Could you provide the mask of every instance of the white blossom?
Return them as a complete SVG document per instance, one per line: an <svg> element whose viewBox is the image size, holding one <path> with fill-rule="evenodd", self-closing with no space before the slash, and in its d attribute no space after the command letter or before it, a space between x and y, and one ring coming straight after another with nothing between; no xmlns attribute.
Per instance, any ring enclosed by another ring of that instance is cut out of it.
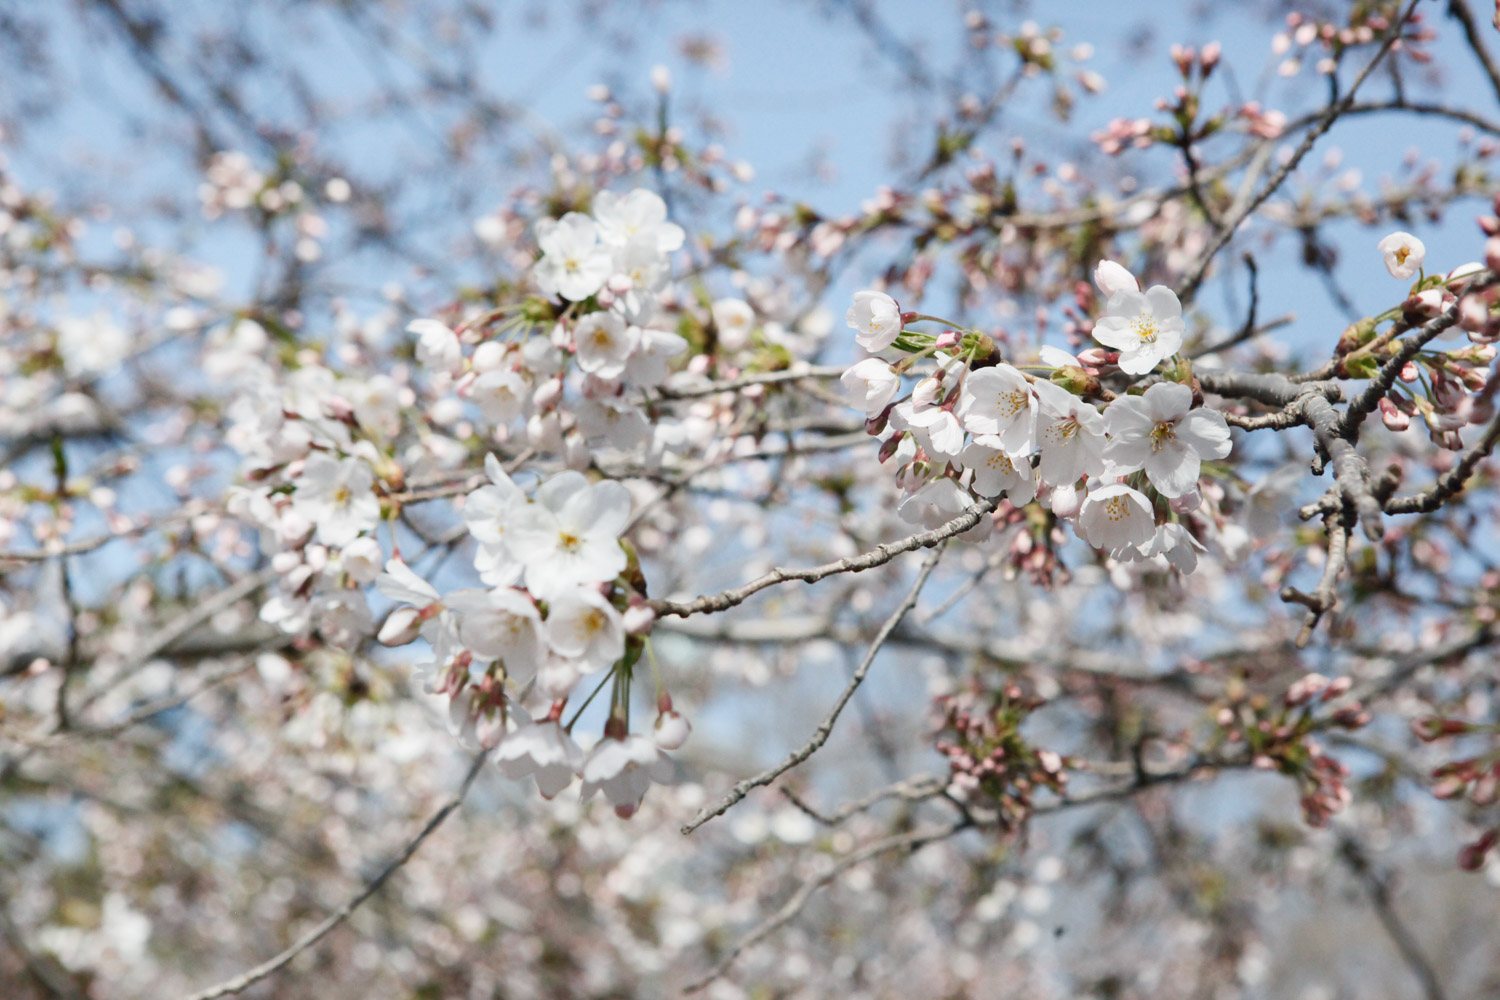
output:
<svg viewBox="0 0 1500 1000"><path fill-rule="evenodd" d="M903 328L899 306L891 296L882 292L872 291L855 292L853 304L846 313L846 324L856 331L856 342L871 354L884 350L892 344Z"/></svg>
<svg viewBox="0 0 1500 1000"><path fill-rule="evenodd" d="M897 508L897 514L904 521L931 529L938 528L966 510L973 502L973 497L953 479L944 477L930 481L901 501Z"/></svg>
<svg viewBox="0 0 1500 1000"><path fill-rule="evenodd" d="M719 344L729 350L738 350L748 345L751 332L755 324L755 313L751 306L741 299L726 298L715 301L711 307L711 314Z"/></svg>
<svg viewBox="0 0 1500 1000"><path fill-rule="evenodd" d="M997 497L1004 493L1013 505L1022 506L1035 498L1037 486L1030 461L1024 457L1013 460L1004 448L1000 438L992 436L980 436L963 450L960 460L964 467L973 470L973 483L975 491L981 496Z"/></svg>
<svg viewBox="0 0 1500 1000"><path fill-rule="evenodd" d="M672 763L651 739L631 733L619 739L607 737L594 746L583 764L581 797L585 802L601 790L622 819L634 814L652 783L667 783L673 776Z"/></svg>
<svg viewBox="0 0 1500 1000"><path fill-rule="evenodd" d="M956 461L964 446L964 429L952 411L934 405L919 410L909 401L897 406L892 413L892 425L900 429L910 430L930 457Z"/></svg>
<svg viewBox="0 0 1500 1000"><path fill-rule="evenodd" d="M618 541L630 516L630 493L619 482L607 481L592 484L579 472L565 470L537 489L533 502L515 510L506 534L507 547L525 567L527 587L540 596L562 592L575 585L611 581L626 567L626 556Z"/></svg>
<svg viewBox="0 0 1500 1000"><path fill-rule="evenodd" d="M555 294L571 301L581 301L598 292L613 272L613 259L608 247L599 245L595 220L577 212L569 212L559 220L543 219L536 224L535 231L543 256L535 265L535 276L538 287L547 294Z"/></svg>
<svg viewBox="0 0 1500 1000"><path fill-rule="evenodd" d="M878 358L868 358L856 363L842 375L840 381L850 405L862 409L870 418L880 413L890 404L900 390L901 380L891 369L888 363Z"/></svg>
<svg viewBox="0 0 1500 1000"><path fill-rule="evenodd" d="M452 373L458 371L462 362L462 350L457 336L454 331L441 322L431 319L418 319L409 323L406 330L418 337L416 353L418 362L424 367L437 371Z"/></svg>
<svg viewBox="0 0 1500 1000"><path fill-rule="evenodd" d="M1031 453L1035 444L1037 415L1037 398L1025 377L1018 369L1002 363L970 372L964 379L958 409L964 427L975 435L998 436L1003 449L1014 457Z"/></svg>
<svg viewBox="0 0 1500 1000"><path fill-rule="evenodd" d="M504 587L482 590L464 590L449 594L443 603L457 615L459 640L480 657L501 660L508 675L521 684L529 682L542 662L544 641L541 617L533 601L520 590Z"/></svg>
<svg viewBox="0 0 1500 1000"><path fill-rule="evenodd" d="M657 387L669 377L671 360L686 352L689 346L685 338L673 332L649 327L641 327L635 329L636 347L626 362L624 377L627 382L638 387Z"/></svg>
<svg viewBox="0 0 1500 1000"><path fill-rule="evenodd" d="M315 537L322 545L339 546L349 543L362 533L374 529L380 520L380 503L373 492L374 474L368 464L357 458L337 459L323 452L315 452L308 456L301 473L297 477L292 500L294 508L315 527Z"/></svg>
<svg viewBox="0 0 1500 1000"><path fill-rule="evenodd" d="M625 631L621 613L594 587L576 587L552 597L546 622L548 642L554 651L578 662L581 673L592 673L612 666L624 653Z"/></svg>
<svg viewBox="0 0 1500 1000"><path fill-rule="evenodd" d="M611 312L594 312L580 320L575 329L576 362L580 370L604 379L616 379L624 373L628 357L636 346L640 328L627 326L623 318Z"/></svg>
<svg viewBox="0 0 1500 1000"><path fill-rule="evenodd" d="M1107 300L1106 315L1097 319L1093 336L1102 344L1120 352L1119 368L1128 374L1141 375L1150 372L1164 359L1176 353L1181 347L1185 333L1180 301L1172 290L1162 285L1154 285L1143 293L1128 289L1119 290Z"/></svg>
<svg viewBox="0 0 1500 1000"><path fill-rule="evenodd" d="M1155 533L1155 522L1151 504L1144 495L1126 485L1117 483L1100 487L1090 492L1083 502L1078 515L1078 531L1089 543L1097 548L1113 550L1145 544L1150 541Z"/></svg>
<svg viewBox="0 0 1500 1000"><path fill-rule="evenodd" d="M1111 298L1119 291L1140 291L1139 281L1124 267L1115 261L1107 260L1100 260L1095 269L1093 276L1094 283L1106 301Z"/></svg>
<svg viewBox="0 0 1500 1000"><path fill-rule="evenodd" d="M1167 497L1181 497L1196 488L1203 459L1222 459L1231 452L1230 432L1222 415L1206 408L1191 409L1193 393L1187 386L1163 382L1150 386L1142 396L1119 395L1105 410L1104 420L1111 439L1104 455L1119 474L1143 468L1153 487Z"/></svg>
<svg viewBox="0 0 1500 1000"><path fill-rule="evenodd" d="M1420 270L1425 259L1426 248L1420 239L1403 231L1396 231L1381 239L1377 246L1383 256L1385 265L1392 277L1405 280L1411 278Z"/></svg>
<svg viewBox="0 0 1500 1000"><path fill-rule="evenodd" d="M662 198L653 192L645 189L636 189L623 196L609 190L601 191L593 198L592 213L597 223L599 239L608 246L623 247L636 241L651 247L658 253L665 254L679 249L684 243L685 234L681 227L667 220L667 207Z"/></svg>
<svg viewBox="0 0 1500 1000"><path fill-rule="evenodd" d="M502 738L495 755L495 763L507 777L513 780L522 780L529 776L534 777L541 796L550 799L564 789L584 766L584 752L556 720L524 723Z"/></svg>
<svg viewBox="0 0 1500 1000"><path fill-rule="evenodd" d="M1095 408L1057 385L1043 380L1033 384L1038 399L1037 442L1040 448L1040 460L1037 471L1042 480L1055 485L1071 484L1083 476L1101 471L1103 467L1102 454L1106 443L1103 419Z"/></svg>
<svg viewBox="0 0 1500 1000"><path fill-rule="evenodd" d="M512 370L492 370L479 375L470 386L469 393L471 400L477 405L487 421L495 425L504 426L517 418L523 411L528 393L526 382L519 373Z"/></svg>

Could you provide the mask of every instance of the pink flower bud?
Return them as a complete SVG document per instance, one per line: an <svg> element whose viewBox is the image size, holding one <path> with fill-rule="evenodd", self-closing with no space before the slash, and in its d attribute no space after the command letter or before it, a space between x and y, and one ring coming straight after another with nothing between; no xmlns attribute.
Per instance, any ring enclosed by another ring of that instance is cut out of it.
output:
<svg viewBox="0 0 1500 1000"><path fill-rule="evenodd" d="M1080 499L1079 492L1071 485L1064 485L1055 488L1051 493L1049 505L1054 514L1059 518L1068 519L1076 515L1080 506Z"/></svg>
<svg viewBox="0 0 1500 1000"><path fill-rule="evenodd" d="M1485 242L1485 262L1487 267L1493 271L1500 271L1500 236L1492 236Z"/></svg>
<svg viewBox="0 0 1500 1000"><path fill-rule="evenodd" d="M653 738L658 747L664 750L676 750L686 743L691 731L691 726L681 714L673 710L660 714L655 723Z"/></svg>
<svg viewBox="0 0 1500 1000"><path fill-rule="evenodd" d="M1140 291L1140 285L1136 278L1123 266L1111 260L1101 260L1096 267L1093 277L1096 286L1106 300L1119 291Z"/></svg>
<svg viewBox="0 0 1500 1000"><path fill-rule="evenodd" d="M380 628L377 639L383 646L394 647L408 644L417 638L422 621L422 615L418 609L410 607L400 607L392 612Z"/></svg>
<svg viewBox="0 0 1500 1000"><path fill-rule="evenodd" d="M1383 422L1388 429L1394 432L1406 431L1410 425L1410 417L1399 411L1389 398L1382 398L1379 402Z"/></svg>
<svg viewBox="0 0 1500 1000"><path fill-rule="evenodd" d="M623 615L623 623L627 634L634 636L641 636L649 633L656 618L656 614L648 605L640 604L627 608Z"/></svg>

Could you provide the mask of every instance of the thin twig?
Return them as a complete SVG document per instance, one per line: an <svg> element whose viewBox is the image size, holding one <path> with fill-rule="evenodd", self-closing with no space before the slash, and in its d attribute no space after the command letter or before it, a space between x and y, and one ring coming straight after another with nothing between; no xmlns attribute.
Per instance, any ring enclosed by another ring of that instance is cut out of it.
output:
<svg viewBox="0 0 1500 1000"><path fill-rule="evenodd" d="M425 841L460 805L478 775L487 756L487 751L482 751L475 756L459 790L432 816L422 828L376 876L342 906L283 952L240 975L194 994L187 1000L210 1000L239 993L283 968L338 926L382 887L384 883L412 857Z"/></svg>
<svg viewBox="0 0 1500 1000"><path fill-rule="evenodd" d="M691 833L708 821L722 814L745 797L750 790L768 785L783 774L802 763L826 743L840 714L864 680L875 658L907 613L915 606L921 591L940 559L945 546L940 544L925 560L906 596L881 627L841 694L807 743L790 754L778 765L739 782L715 804L704 808L680 831L685 835Z"/></svg>
<svg viewBox="0 0 1500 1000"><path fill-rule="evenodd" d="M1414 936L1396 912L1393 905L1387 876L1375 869L1359 843L1353 836L1346 833L1340 839L1340 855L1367 891L1375 908L1376 914L1411 972L1421 985L1426 1000L1445 1000L1446 996L1434 968Z"/></svg>
<svg viewBox="0 0 1500 1000"><path fill-rule="evenodd" d="M1497 97L1500 98L1500 72L1483 42L1482 31L1475 16L1465 0L1448 0L1448 14L1459 21L1462 26L1466 40L1480 63Z"/></svg>
<svg viewBox="0 0 1500 1000"><path fill-rule="evenodd" d="M784 905L735 944L707 974L685 987L684 993L697 992L721 977L741 954L795 918L816 892L850 869L870 859L895 850L913 851L928 844L951 837L968 827L968 820L961 819L948 824L924 827L886 837L868 844L842 858L821 875L802 884Z"/></svg>
<svg viewBox="0 0 1500 1000"><path fill-rule="evenodd" d="M840 573L859 572L885 564L900 554L920 548L932 546L971 529L996 508L998 499L981 499L949 521L937 528L882 545L862 555L808 568L776 568L760 577L741 586L713 595L705 595L687 602L656 599L649 604L659 617L674 616L686 617L693 614L722 611L738 605L759 591L780 583L796 580L812 583Z"/></svg>
<svg viewBox="0 0 1500 1000"><path fill-rule="evenodd" d="M1239 226L1276 192L1311 150L1318 139L1329 130L1338 118L1352 107L1359 88L1394 45L1420 0L1412 0L1402 15L1391 25L1379 50L1355 78L1345 96L1327 109L1309 129L1293 153L1253 197L1227 214L1218 235L1197 261L1179 296L1185 303L1193 298L1215 256L1233 237Z"/></svg>
<svg viewBox="0 0 1500 1000"><path fill-rule="evenodd" d="M1425 513L1435 511L1460 492L1480 462L1491 454L1496 444L1500 442L1500 416L1496 416L1491 422L1482 438L1467 450L1453 467L1439 477L1432 488L1418 493L1385 501L1384 510L1390 514Z"/></svg>

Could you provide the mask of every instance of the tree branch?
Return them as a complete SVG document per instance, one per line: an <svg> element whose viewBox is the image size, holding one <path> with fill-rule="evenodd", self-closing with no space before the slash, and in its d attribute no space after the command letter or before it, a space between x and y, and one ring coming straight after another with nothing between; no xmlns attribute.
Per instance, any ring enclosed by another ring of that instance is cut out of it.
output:
<svg viewBox="0 0 1500 1000"><path fill-rule="evenodd" d="M685 835L691 833L708 821L722 814L745 797L752 790L769 784L781 775L805 761L826 743L840 714L864 680L876 656L908 612L915 606L921 591L940 560L946 544L939 544L927 557L907 594L877 633L846 686L809 741L776 766L738 783L717 803L702 810L680 831Z"/></svg>
<svg viewBox="0 0 1500 1000"><path fill-rule="evenodd" d="M187 1000L210 1000L239 993L283 968L338 926L382 887L384 883L412 857L425 841L459 806L477 777L489 751L482 751L475 756L458 792L434 814L423 827L369 883L341 907L281 953L240 975L194 994Z"/></svg>

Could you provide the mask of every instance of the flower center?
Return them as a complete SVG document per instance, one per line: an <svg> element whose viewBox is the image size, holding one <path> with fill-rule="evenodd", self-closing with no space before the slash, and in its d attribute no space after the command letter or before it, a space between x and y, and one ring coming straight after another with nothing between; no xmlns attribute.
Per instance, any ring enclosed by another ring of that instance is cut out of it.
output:
<svg viewBox="0 0 1500 1000"><path fill-rule="evenodd" d="M1158 323L1153 313L1141 313L1131 321L1132 330L1144 345L1156 342L1159 330Z"/></svg>
<svg viewBox="0 0 1500 1000"><path fill-rule="evenodd" d="M1404 265L1411 252L1411 248L1406 246L1401 246L1395 250L1395 259L1398 266Z"/></svg>
<svg viewBox="0 0 1500 1000"><path fill-rule="evenodd" d="M1117 522L1129 517L1129 507L1125 498L1121 496L1115 496L1105 501L1105 513L1109 520Z"/></svg>
<svg viewBox="0 0 1500 1000"><path fill-rule="evenodd" d="M1175 423L1164 421L1156 424L1150 433L1153 453L1159 452L1170 445L1176 443Z"/></svg>
<svg viewBox="0 0 1500 1000"><path fill-rule="evenodd" d="M559 547L564 551L570 553L576 553L581 546L582 540L579 536L568 532L560 532L558 537Z"/></svg>
<svg viewBox="0 0 1500 1000"><path fill-rule="evenodd" d="M1047 433L1063 444L1068 444L1078 434L1080 427L1076 417L1070 416L1058 420L1051 424Z"/></svg>
<svg viewBox="0 0 1500 1000"><path fill-rule="evenodd" d="M997 396L996 403L996 409L1003 412L1007 416L1013 417L1026 408L1029 398L1029 393L1022 389L1016 389L1009 392L1004 392Z"/></svg>
<svg viewBox="0 0 1500 1000"><path fill-rule="evenodd" d="M336 505L342 506L347 505L352 498L352 492L346 487L341 486L334 491L332 497Z"/></svg>
<svg viewBox="0 0 1500 1000"><path fill-rule="evenodd" d="M986 465L992 469L997 469L1006 474L1014 473L1014 467L1010 459L1005 454L997 452L986 460Z"/></svg>
<svg viewBox="0 0 1500 1000"><path fill-rule="evenodd" d="M577 631L581 638L589 640L603 630L606 624L605 616L596 608L578 620Z"/></svg>

